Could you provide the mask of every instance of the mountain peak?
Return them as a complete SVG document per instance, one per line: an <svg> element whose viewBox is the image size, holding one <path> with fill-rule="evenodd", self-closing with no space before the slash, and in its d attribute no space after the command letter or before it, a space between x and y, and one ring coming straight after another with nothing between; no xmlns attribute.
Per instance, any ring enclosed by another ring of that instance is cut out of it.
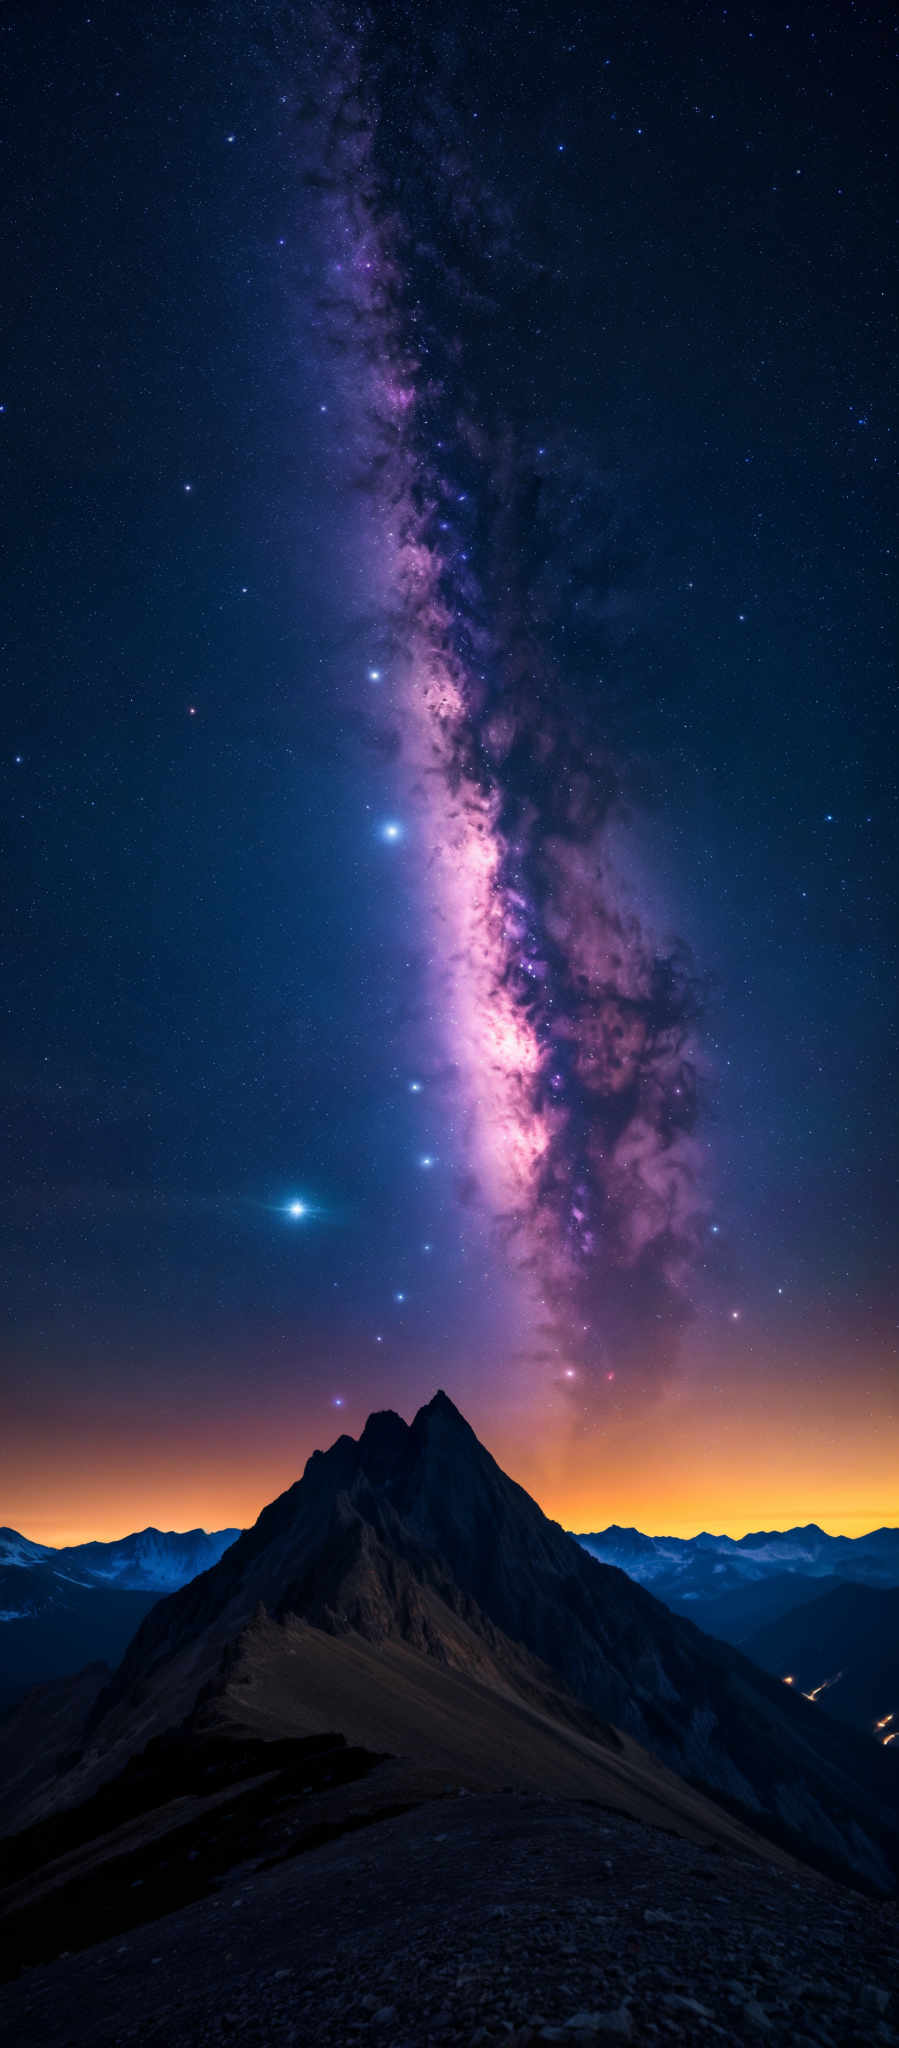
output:
<svg viewBox="0 0 899 2048"><path fill-rule="evenodd" d="M357 1659L375 1676L370 1657L390 1641L405 1648L376 1678L382 1694L408 1669L407 1651L453 1672L492 1673L504 1689L524 1683L533 1704L549 1677L587 1711L653 1748L662 1762L773 1815L782 1779L813 1787L807 1812L825 1809L818 1838L833 1841L833 1816L852 1808L857 1835L842 1837L853 1864L883 1882L892 1816L881 1818L883 1761L872 1743L830 1726L780 1684L682 1620L622 1573L587 1555L494 1460L442 1388L408 1423L389 1409L370 1415L358 1441L343 1435L196 1581L153 1607L92 1713L88 1735L99 1762L199 1714L237 1722L260 1706L266 1729L296 1730L320 1682L326 1703L338 1678L350 1688L358 1712ZM263 1608L271 1634L266 1653L285 1680L260 1673L257 1705L232 1678ZM758 1738L759 1723L771 1730L771 1752Z"/></svg>
<svg viewBox="0 0 899 2048"><path fill-rule="evenodd" d="M451 1427L460 1435L477 1443L475 1432L457 1407L443 1389L438 1389L432 1398L418 1410L411 1428L419 1435L426 1431L432 1422Z"/></svg>

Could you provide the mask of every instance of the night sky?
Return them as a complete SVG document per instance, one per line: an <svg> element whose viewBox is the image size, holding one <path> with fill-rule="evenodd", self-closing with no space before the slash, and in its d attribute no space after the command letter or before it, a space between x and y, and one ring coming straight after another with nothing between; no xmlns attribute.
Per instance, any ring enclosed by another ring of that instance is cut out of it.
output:
<svg viewBox="0 0 899 2048"><path fill-rule="evenodd" d="M0 426L5 573L3 668L2 1266L8 1403L0 1519L48 1541L250 1520L320 1446L386 1404L407 1414L442 1383L510 1469L568 1526L743 1530L813 1520L851 1534L897 1518L897 743L895 691L891 23L877 6L473 6L133 8L56 2L10 8L1 38L8 108L0 171L7 262Z"/></svg>

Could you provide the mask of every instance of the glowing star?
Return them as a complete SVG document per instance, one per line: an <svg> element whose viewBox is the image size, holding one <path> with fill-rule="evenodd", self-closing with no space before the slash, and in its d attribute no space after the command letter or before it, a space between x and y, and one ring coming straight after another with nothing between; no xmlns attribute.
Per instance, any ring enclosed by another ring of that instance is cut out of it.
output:
<svg viewBox="0 0 899 2048"><path fill-rule="evenodd" d="M430 1169L436 1164L434 1155L426 1154L421 1156L420 1160L420 1164L423 1169Z"/></svg>
<svg viewBox="0 0 899 2048"><path fill-rule="evenodd" d="M411 1080L408 1085L409 1089L409 1092L416 1095L422 1093L422 1083L417 1080Z"/></svg>
<svg viewBox="0 0 899 2048"><path fill-rule="evenodd" d="M294 1220L298 1220L304 1217L307 1213L307 1205L300 1200L296 1199L287 1204L287 1213L290 1218Z"/></svg>
<svg viewBox="0 0 899 2048"><path fill-rule="evenodd" d="M394 1300L397 1304L401 1305L405 1303L406 1299L405 1293L401 1291L397 1291L394 1295Z"/></svg>
<svg viewBox="0 0 899 2048"><path fill-rule="evenodd" d="M332 1405L337 1408L342 1408L345 1404L344 1399L345 1398L339 1395L335 1395L332 1399Z"/></svg>
<svg viewBox="0 0 899 2048"><path fill-rule="evenodd" d="M737 1309L733 1309L730 1313L730 1320L737 1322L740 1318L740 1311Z"/></svg>
<svg viewBox="0 0 899 2048"><path fill-rule="evenodd" d="M576 1376L575 1369L571 1367L565 1369L564 1374L565 1378L572 1381Z"/></svg>
<svg viewBox="0 0 899 2048"><path fill-rule="evenodd" d="M383 840L389 843L395 843L401 840L403 836L403 828L397 821L389 820L384 822L380 829L380 835Z"/></svg>
<svg viewBox="0 0 899 2048"><path fill-rule="evenodd" d="M368 680L375 683L381 679L381 671L377 668L370 668L368 672Z"/></svg>

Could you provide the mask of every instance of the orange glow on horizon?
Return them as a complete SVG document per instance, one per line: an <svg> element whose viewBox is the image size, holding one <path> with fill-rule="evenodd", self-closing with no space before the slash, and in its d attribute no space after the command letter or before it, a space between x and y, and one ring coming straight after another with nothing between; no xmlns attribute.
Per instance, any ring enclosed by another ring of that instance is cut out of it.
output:
<svg viewBox="0 0 899 2048"><path fill-rule="evenodd" d="M441 1373L445 1385L499 1464L535 1497L548 1515L576 1532L598 1531L614 1523L656 1534L692 1536L704 1529L731 1536L816 1522L828 1534L858 1535L899 1521L895 1420L886 1377L860 1398L859 1384L839 1386L823 1403L817 1375L781 1383L775 1375L729 1385L725 1398L713 1402L705 1382L683 1383L629 1412L612 1387L607 1420L585 1422L564 1388L520 1390L516 1401L496 1377L485 1392L483 1374L468 1385ZM398 1400L386 1376L363 1396L350 1392L339 1413L326 1396L289 1396L249 1385L187 1412L156 1411L123 1394L100 1416L76 1407L55 1417L52 1438L36 1413L9 1425L0 1454L1 1521L49 1545L112 1539L151 1524L163 1529L249 1527L264 1506L298 1479L312 1450L326 1447L343 1431L358 1435L370 1410L394 1405L411 1418L418 1401Z"/></svg>

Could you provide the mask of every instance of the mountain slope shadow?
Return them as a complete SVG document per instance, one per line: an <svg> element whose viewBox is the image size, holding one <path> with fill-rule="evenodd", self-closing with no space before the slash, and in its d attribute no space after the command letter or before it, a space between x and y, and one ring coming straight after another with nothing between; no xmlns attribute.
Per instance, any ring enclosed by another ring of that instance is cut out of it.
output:
<svg viewBox="0 0 899 2048"><path fill-rule="evenodd" d="M888 1889L899 1866L897 1774L889 1754L829 1722L730 1647L706 1637L621 1573L594 1560L502 1472L446 1396L439 1393L408 1425L391 1412L371 1417L358 1443L345 1436L309 1460L302 1479L269 1507L211 1571L154 1607L92 1713L81 1753L44 1796L43 1811L85 1798L155 1736L184 1722L198 1729L295 1737L338 1726L350 1740L498 1783L498 1774L603 1798L671 1826L728 1826L707 1795L818 1863L849 1868L869 1882Z"/></svg>

